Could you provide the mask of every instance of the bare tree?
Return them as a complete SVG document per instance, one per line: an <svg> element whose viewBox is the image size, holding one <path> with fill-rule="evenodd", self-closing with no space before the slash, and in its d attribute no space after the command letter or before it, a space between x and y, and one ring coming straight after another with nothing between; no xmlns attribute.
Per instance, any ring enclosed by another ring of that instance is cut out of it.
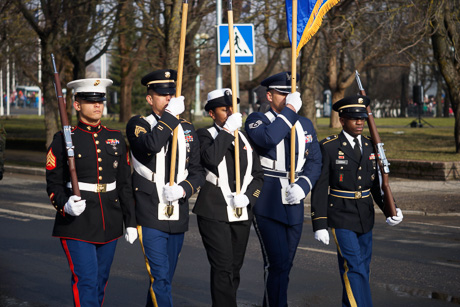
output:
<svg viewBox="0 0 460 307"><path fill-rule="evenodd" d="M460 48L460 43L458 39L460 34L460 22L458 18L460 11L460 2L457 0L439 0L436 5L430 5L429 9L432 13L429 24L433 30L433 34L431 38L435 58L437 61L441 72L448 88L448 95L450 99L455 118L454 133L454 137L456 149L456 153L460 153L460 62L460 57L458 51Z"/></svg>

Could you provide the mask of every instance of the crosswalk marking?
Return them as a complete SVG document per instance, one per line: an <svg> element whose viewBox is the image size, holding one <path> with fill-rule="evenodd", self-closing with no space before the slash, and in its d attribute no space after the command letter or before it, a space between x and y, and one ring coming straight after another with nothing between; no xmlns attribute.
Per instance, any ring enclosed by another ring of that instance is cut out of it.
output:
<svg viewBox="0 0 460 307"><path fill-rule="evenodd" d="M56 211L54 207L49 204L40 203L22 202L17 202L19 203L15 203L15 205L27 206L36 208L52 210L52 211Z"/></svg>
<svg viewBox="0 0 460 307"><path fill-rule="evenodd" d="M301 247L299 245L298 249L309 251L323 253L328 254L335 255L338 254L334 251L330 251L318 249L313 248Z"/></svg>

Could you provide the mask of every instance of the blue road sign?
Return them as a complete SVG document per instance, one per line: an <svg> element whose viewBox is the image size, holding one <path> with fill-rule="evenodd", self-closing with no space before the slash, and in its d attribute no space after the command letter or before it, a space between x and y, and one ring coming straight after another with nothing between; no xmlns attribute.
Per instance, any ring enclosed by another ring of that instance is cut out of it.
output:
<svg viewBox="0 0 460 307"><path fill-rule="evenodd" d="M255 57L254 34L254 26L251 24L234 24L235 63L238 64L255 64ZM229 65L230 63L229 35L228 24L223 24L218 26L218 63L221 65Z"/></svg>

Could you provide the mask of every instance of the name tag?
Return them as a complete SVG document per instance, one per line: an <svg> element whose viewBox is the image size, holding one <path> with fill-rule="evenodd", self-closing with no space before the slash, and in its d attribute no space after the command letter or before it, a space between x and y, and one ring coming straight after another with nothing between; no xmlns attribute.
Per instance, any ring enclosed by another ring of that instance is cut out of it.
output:
<svg viewBox="0 0 460 307"><path fill-rule="evenodd" d="M348 160L336 160L336 164L343 165L348 165Z"/></svg>

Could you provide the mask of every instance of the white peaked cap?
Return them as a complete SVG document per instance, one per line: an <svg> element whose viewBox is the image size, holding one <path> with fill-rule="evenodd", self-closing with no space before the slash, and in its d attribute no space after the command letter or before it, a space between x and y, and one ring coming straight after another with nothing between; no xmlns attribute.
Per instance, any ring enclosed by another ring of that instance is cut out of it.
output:
<svg viewBox="0 0 460 307"><path fill-rule="evenodd" d="M106 93L106 88L114 83L113 82L113 81L109 79L93 78L89 78L87 79L81 79L72 81L67 84L68 89L69 88L73 88L75 93Z"/></svg>

